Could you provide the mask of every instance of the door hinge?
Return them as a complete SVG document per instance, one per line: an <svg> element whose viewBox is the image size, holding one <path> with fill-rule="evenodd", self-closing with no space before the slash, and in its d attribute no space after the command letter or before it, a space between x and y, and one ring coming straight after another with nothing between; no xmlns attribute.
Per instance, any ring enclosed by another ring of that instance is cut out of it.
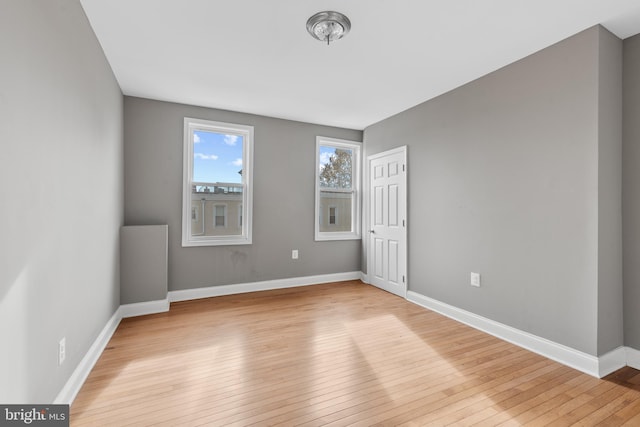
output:
<svg viewBox="0 0 640 427"><path fill-rule="evenodd" d="M405 170L405 164L403 164L403 173Z"/></svg>
<svg viewBox="0 0 640 427"><path fill-rule="evenodd" d="M405 283L405 277L403 274L402 278L402 282Z"/></svg>
<svg viewBox="0 0 640 427"><path fill-rule="evenodd" d="M404 228L405 226L405 221L403 218L402 225Z"/></svg>

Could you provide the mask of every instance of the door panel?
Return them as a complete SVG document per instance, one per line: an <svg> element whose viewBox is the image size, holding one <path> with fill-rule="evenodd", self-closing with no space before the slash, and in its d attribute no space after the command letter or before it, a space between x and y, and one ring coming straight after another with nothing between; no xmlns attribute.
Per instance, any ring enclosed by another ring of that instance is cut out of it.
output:
<svg viewBox="0 0 640 427"><path fill-rule="evenodd" d="M373 203L375 207L374 212L374 216L373 223L380 226L383 225L384 200L384 188L380 186L374 188L374 199Z"/></svg>
<svg viewBox="0 0 640 427"><path fill-rule="evenodd" d="M389 281L397 284L399 282L398 271L398 255L399 257L398 248L398 241L389 240L388 243L388 273L388 279Z"/></svg>
<svg viewBox="0 0 640 427"><path fill-rule="evenodd" d="M374 245L373 245L375 264L375 269L374 269L376 278L384 279L383 269L384 263L384 243L383 239L374 239Z"/></svg>
<svg viewBox="0 0 640 427"><path fill-rule="evenodd" d="M398 197L398 185L390 185L388 188L388 210L389 214L388 219L388 227L398 227L399 225L398 218L399 214Z"/></svg>
<svg viewBox="0 0 640 427"><path fill-rule="evenodd" d="M401 148L371 156L368 158L370 175L370 216L368 271L372 272L371 283L380 288L404 297L406 296L406 153L406 146Z"/></svg>
<svg viewBox="0 0 640 427"><path fill-rule="evenodd" d="M399 173L399 164L397 161L393 161L388 164L388 173L389 177L397 176Z"/></svg>

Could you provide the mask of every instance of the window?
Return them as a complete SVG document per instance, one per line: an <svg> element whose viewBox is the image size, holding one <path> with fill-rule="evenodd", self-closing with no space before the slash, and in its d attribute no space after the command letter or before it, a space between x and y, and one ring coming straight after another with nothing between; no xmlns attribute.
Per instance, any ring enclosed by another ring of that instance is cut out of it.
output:
<svg viewBox="0 0 640 427"><path fill-rule="evenodd" d="M337 240L360 239L360 143L324 137L316 137L316 207L315 240Z"/></svg>
<svg viewBox="0 0 640 427"><path fill-rule="evenodd" d="M329 225L335 225L337 224L336 220L337 212L337 207L333 206L330 206L329 209Z"/></svg>
<svg viewBox="0 0 640 427"><path fill-rule="evenodd" d="M215 205L214 208L214 227L226 227L226 205Z"/></svg>
<svg viewBox="0 0 640 427"><path fill-rule="evenodd" d="M251 244L252 234L251 220L252 204L253 127L189 118L184 118L183 183L183 209L182 246L201 246ZM240 221L235 225L233 218L229 223L229 215L234 218L237 211Z"/></svg>

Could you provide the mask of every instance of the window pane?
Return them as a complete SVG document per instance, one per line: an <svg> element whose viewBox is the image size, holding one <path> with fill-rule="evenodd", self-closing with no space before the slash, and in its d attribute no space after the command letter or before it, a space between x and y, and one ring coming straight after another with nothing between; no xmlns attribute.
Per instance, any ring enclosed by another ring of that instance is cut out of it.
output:
<svg viewBox="0 0 640 427"><path fill-rule="evenodd" d="M240 211L243 199L243 137L239 135L232 135L202 130L193 130L193 137L192 209L199 207L199 213L192 217L191 236L218 236L243 235ZM219 205L222 201L226 205Z"/></svg>
<svg viewBox="0 0 640 427"><path fill-rule="evenodd" d="M193 135L194 146L193 179L194 182L210 183L242 183L243 141L243 137L238 135L230 135L218 133L210 131L194 130Z"/></svg>
<svg viewBox="0 0 640 427"><path fill-rule="evenodd" d="M352 213L353 193L349 192L344 192L320 191L320 207L321 211L319 216L321 232L352 232Z"/></svg>
<svg viewBox="0 0 640 427"><path fill-rule="evenodd" d="M321 145L319 151L319 166L320 186L323 188L329 188L352 189L352 169L353 150L344 148L339 148Z"/></svg>

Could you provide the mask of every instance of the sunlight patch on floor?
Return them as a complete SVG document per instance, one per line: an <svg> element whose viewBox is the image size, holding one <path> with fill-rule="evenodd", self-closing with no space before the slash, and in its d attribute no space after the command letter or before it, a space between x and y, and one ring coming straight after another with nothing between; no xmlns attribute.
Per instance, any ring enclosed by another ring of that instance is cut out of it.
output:
<svg viewBox="0 0 640 427"><path fill-rule="evenodd" d="M385 387L390 397L395 400L400 397L402 387L398 387L399 381L397 374L397 367L407 366L407 369L416 369L415 361L421 359L428 363L429 359L438 360L439 364L437 371L439 375L452 373L462 376L452 364L443 360L437 351L393 315L389 314L350 322L346 326L350 339L354 342L370 367L376 374L379 382ZM399 347L405 357L397 357ZM371 334L376 334L376 339L371 339Z"/></svg>

